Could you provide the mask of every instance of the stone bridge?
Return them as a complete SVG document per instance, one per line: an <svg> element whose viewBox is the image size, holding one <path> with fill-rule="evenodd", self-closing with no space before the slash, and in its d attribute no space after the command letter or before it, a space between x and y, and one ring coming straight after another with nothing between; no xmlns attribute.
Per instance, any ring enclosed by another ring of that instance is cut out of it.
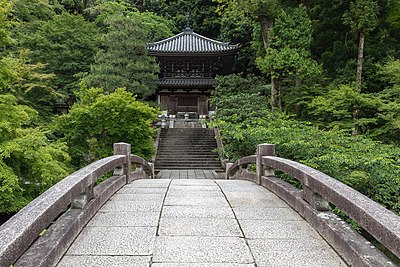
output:
<svg viewBox="0 0 400 267"><path fill-rule="evenodd" d="M199 170L169 172L158 176L165 179L154 179L154 166L137 156L131 155L130 144L120 143L114 145L114 155L91 164L67 177L33 201L0 227L0 266L189 266L397 266L342 220L330 211L332 206L338 207L396 256L400 258L400 217L347 186L324 174L302 164L274 156L274 145L262 144L257 147L257 155L246 157L232 164L227 164L225 179L216 179L215 174ZM276 170L286 173L301 183L302 189L296 188L278 178L275 174Z"/></svg>

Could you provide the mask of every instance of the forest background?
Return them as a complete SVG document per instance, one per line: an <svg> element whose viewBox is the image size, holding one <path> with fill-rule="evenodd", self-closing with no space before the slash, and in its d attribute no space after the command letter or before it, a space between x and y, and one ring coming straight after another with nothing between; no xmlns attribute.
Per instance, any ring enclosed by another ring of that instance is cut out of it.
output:
<svg viewBox="0 0 400 267"><path fill-rule="evenodd" d="M158 70L156 60L146 54L146 44L177 34L189 24L197 33L220 41L240 44L241 49L236 59L235 74L218 78L219 82L210 102L218 108L212 125L220 128L226 149L220 154L232 160L255 153L256 144L267 142L277 144L277 155L301 162L320 170L353 187L400 215L400 0L316 0L312 1L242 0L0 0L0 213L14 213L42 192L73 171L97 159L110 155L113 143L120 141L131 143L134 153L149 159L153 153L152 139L156 130L151 126L160 110L152 101Z"/></svg>

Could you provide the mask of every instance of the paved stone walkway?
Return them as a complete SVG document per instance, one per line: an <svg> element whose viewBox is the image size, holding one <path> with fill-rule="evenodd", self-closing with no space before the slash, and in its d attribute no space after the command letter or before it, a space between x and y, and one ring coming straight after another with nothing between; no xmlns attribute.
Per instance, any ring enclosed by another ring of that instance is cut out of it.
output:
<svg viewBox="0 0 400 267"><path fill-rule="evenodd" d="M161 170L157 175L156 179L217 179L221 178L218 173L212 170L203 170L199 169L197 170Z"/></svg>
<svg viewBox="0 0 400 267"><path fill-rule="evenodd" d="M246 181L194 179L156 179L135 181L121 189L107 202L82 231L60 262L58 266L141 266L170 267L174 266L213 267L230 266L234 267L267 266L298 266L311 267L346 266L325 241L295 212L276 196L265 189L253 183Z"/></svg>

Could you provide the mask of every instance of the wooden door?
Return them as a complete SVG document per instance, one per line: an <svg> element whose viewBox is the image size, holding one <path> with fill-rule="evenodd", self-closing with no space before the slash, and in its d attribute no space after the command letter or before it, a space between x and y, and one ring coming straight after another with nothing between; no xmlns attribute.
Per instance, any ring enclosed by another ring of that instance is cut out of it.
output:
<svg viewBox="0 0 400 267"><path fill-rule="evenodd" d="M168 95L160 95L160 102L161 110L169 110L170 108L170 96Z"/></svg>
<svg viewBox="0 0 400 267"><path fill-rule="evenodd" d="M201 115L208 115L208 97L204 96L202 97L198 97L198 114Z"/></svg>
<svg viewBox="0 0 400 267"><path fill-rule="evenodd" d="M169 113L173 115L176 115L178 110L178 98L174 96L171 96L169 100L170 101L169 104Z"/></svg>

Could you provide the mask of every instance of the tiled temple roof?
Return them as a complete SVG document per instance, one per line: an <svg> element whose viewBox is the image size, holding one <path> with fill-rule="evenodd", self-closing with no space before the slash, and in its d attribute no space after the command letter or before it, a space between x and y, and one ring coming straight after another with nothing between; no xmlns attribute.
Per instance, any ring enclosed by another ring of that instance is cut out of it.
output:
<svg viewBox="0 0 400 267"><path fill-rule="evenodd" d="M197 54L222 53L230 53L238 51L240 45L229 45L229 43L220 42L203 36L196 33L190 28L186 28L184 31L172 37L162 40L158 42L148 44L147 49L149 52L149 54L158 54L160 53L165 54L172 53L170 54L179 53Z"/></svg>
<svg viewBox="0 0 400 267"><path fill-rule="evenodd" d="M216 85L216 80L212 78L165 78L158 80L157 83L158 86L167 87L171 86L176 87L194 87L192 86L199 87L212 87Z"/></svg>

